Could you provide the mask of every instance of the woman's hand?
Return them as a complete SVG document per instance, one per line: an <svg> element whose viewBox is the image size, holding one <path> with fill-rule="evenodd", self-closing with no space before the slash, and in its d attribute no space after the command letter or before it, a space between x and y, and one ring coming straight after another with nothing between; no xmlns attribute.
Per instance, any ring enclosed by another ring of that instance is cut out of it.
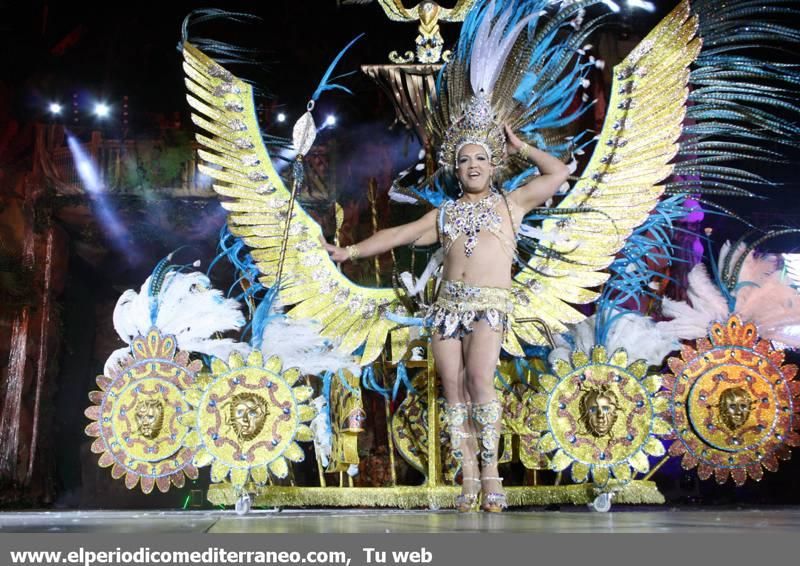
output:
<svg viewBox="0 0 800 566"><path fill-rule="evenodd" d="M506 137L506 152L509 156L517 154L522 148L526 144L518 137L514 133L508 125L504 125L504 130Z"/></svg>
<svg viewBox="0 0 800 566"><path fill-rule="evenodd" d="M323 246L326 250L333 261L338 262L342 262L346 261L350 259L348 252L346 248L339 247L328 243L320 236L320 240Z"/></svg>

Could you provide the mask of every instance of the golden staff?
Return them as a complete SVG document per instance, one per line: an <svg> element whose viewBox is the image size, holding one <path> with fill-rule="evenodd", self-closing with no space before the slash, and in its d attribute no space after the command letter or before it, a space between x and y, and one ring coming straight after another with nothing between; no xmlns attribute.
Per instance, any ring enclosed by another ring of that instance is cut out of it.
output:
<svg viewBox="0 0 800 566"><path fill-rule="evenodd" d="M551 348L555 348L555 344L553 336L548 326L541 318L535 317L529 317L525 318L520 318L515 320L515 322L520 323L531 323L537 326L544 335L548 343Z"/></svg>
<svg viewBox="0 0 800 566"><path fill-rule="evenodd" d="M278 263L275 280L275 284L279 284L285 262L286 253L288 245L290 227L293 216L293 211L299 189L303 181L303 163L304 157L311 148L316 137L317 129L311 113L315 104L314 100L310 100L307 105L307 111L295 124L293 130L293 144L298 153L293 164L293 179L286 221L284 227ZM315 456L321 488L326 486L326 482L323 469L318 455ZM310 379L306 376L306 383L310 385ZM338 238L338 228L336 237Z"/></svg>
<svg viewBox="0 0 800 566"><path fill-rule="evenodd" d="M293 166L294 175L290 197L288 211L286 221L284 227L278 264L275 281L277 285L280 279L285 261L286 252L288 245L289 231L298 189L302 181L302 175L297 172L302 172L303 164L303 154L299 152Z"/></svg>
<svg viewBox="0 0 800 566"><path fill-rule="evenodd" d="M641 479L644 481L650 480L653 475L671 458L671 455L667 454Z"/></svg>

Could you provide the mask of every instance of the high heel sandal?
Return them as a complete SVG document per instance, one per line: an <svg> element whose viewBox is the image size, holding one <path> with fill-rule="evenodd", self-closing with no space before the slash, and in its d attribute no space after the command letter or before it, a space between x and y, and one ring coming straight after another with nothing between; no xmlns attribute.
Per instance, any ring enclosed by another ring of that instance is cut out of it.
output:
<svg viewBox="0 0 800 566"><path fill-rule="evenodd" d="M502 406L497 399L484 404L473 404L472 416L478 427L480 455L482 469L497 466L497 453L499 442L498 424L502 416ZM486 512L498 513L507 507L506 493L493 491L485 491L482 486L481 509ZM499 481L502 489L502 477L486 476L481 478L481 481Z"/></svg>
<svg viewBox="0 0 800 566"><path fill-rule="evenodd" d="M480 483L480 479L463 475L464 471L464 444L469 443L473 436L463 429L469 418L469 408L464 402L446 406L445 421L451 441L452 456L462 465L462 493L455 498L455 507L458 512L464 512L477 511L479 501L480 489L473 493L468 488L469 483Z"/></svg>
<svg viewBox="0 0 800 566"><path fill-rule="evenodd" d="M458 512L461 513L473 512L478 510L479 498L481 493L479 489L477 492L460 493L455 499L455 507ZM480 484L481 480L476 478L464 477L462 480L462 490L466 482L476 483Z"/></svg>
<svg viewBox="0 0 800 566"><path fill-rule="evenodd" d="M481 503L481 508L484 512L499 513L507 508L507 499L505 493L497 492L482 492ZM497 481L502 484L503 477L484 477L482 481Z"/></svg>

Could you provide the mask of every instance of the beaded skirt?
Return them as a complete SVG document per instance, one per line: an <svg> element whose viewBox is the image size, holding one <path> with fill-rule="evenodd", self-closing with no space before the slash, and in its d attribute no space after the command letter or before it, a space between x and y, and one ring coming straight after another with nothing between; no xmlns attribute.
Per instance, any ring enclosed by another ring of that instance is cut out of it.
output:
<svg viewBox="0 0 800 566"><path fill-rule="evenodd" d="M426 318L433 332L439 333L442 338L460 338L472 332L474 323L479 320L486 320L492 330L505 333L508 328L508 315L513 309L510 289L472 286L460 281L446 281L442 282L436 302L430 308Z"/></svg>

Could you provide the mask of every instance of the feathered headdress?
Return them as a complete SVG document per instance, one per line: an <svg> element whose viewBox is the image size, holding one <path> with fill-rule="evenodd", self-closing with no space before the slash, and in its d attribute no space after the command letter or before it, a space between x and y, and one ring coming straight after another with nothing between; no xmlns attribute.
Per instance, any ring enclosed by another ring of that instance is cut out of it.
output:
<svg viewBox="0 0 800 566"><path fill-rule="evenodd" d="M505 159L505 136L501 125L494 120L491 105L485 93L481 92L471 98L467 105L463 115L450 126L447 131L439 153L439 162L440 166L453 168L460 150L466 145L473 144L481 146L487 153L493 166L501 165Z"/></svg>
<svg viewBox="0 0 800 566"><path fill-rule="evenodd" d="M522 10L511 3L501 1L497 11L495 0L491 0L487 5L477 6L465 24L466 28L477 25L468 56L454 61L445 74L450 81L460 73L468 71L470 96L463 103L462 115L457 115L445 132L439 155L440 166L453 167L459 150L465 145L472 143L484 147L489 155L493 165L500 165L504 161L505 137L501 124L494 118L497 113L494 106L501 102L493 98L494 88L500 78L509 54L526 25L539 15ZM517 4L531 4L528 2L521 2Z"/></svg>
<svg viewBox="0 0 800 566"><path fill-rule="evenodd" d="M580 136L570 129L572 123L590 106L585 101L574 107L591 67L598 63L584 50L587 37L596 29L604 16L585 22L578 28L569 24L581 10L602 0L585 0L575 5L556 7L548 0L478 0L465 20L456 48L437 78L435 95L428 102L426 129L429 133L431 145L438 149L438 170L432 177L421 181L415 176L397 180L391 196L397 200L423 198L437 205L452 179L457 153L465 144L478 144L486 150L494 166L501 168L497 176L510 191L535 172L531 164L523 160L507 159L503 126L507 125L524 141L566 161L570 159Z"/></svg>

